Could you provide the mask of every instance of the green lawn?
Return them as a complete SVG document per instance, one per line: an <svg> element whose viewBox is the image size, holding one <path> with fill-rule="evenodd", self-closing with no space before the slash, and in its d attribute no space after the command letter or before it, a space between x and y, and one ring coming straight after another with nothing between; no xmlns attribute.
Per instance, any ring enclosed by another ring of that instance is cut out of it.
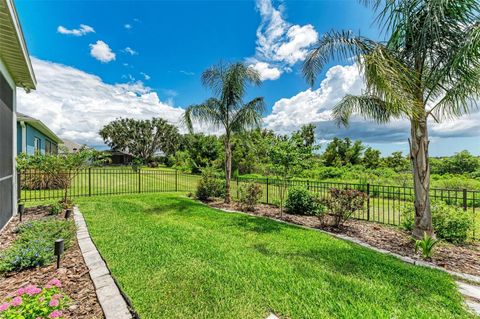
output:
<svg viewBox="0 0 480 319"><path fill-rule="evenodd" d="M315 231L287 225L266 219L239 214L226 213L212 209L177 194L168 193L84 198L78 199L79 206L85 217L94 240L110 267L142 318L265 318L271 311L284 318L472 318L462 307L462 301L450 276L442 272L405 264L392 257L388 257Z"/></svg>

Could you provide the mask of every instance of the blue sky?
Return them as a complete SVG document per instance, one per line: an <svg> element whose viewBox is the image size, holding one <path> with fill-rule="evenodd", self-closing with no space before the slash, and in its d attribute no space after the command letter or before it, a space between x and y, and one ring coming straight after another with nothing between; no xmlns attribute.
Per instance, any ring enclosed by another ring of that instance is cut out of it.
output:
<svg viewBox="0 0 480 319"><path fill-rule="evenodd" d="M183 107L203 101L210 93L201 86L199 78L202 71L220 61L243 61L261 70L265 79L261 87L249 91L250 96L264 96L267 103L265 126L281 133L287 133L312 120L318 125L318 135L321 140L327 140L336 135L363 139L386 153L407 149L408 126L401 122L384 127L360 120L348 130L335 128L327 117L333 103L347 93L361 93L361 75L345 61L334 61L325 69L318 82L311 90L299 73L305 52L322 33L330 30L348 29L376 39L381 39L380 31L372 23L374 14L356 1L292 1L272 2L268 0L246 1L33 1L16 0L16 5L39 83L37 92L19 96L19 109L41 119L62 137L93 145L102 144L96 132L103 124L119 116L145 118L159 115L175 123ZM478 154L477 135L462 139L463 133L456 130L457 124L434 129L432 140L433 155L451 154L466 147ZM58 88L56 95L50 94L53 88Z"/></svg>

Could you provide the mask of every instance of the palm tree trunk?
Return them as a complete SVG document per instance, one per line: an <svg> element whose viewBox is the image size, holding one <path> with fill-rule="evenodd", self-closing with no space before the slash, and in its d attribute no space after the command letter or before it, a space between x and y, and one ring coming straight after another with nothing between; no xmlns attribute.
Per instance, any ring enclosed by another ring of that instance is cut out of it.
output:
<svg viewBox="0 0 480 319"><path fill-rule="evenodd" d="M430 187L430 171L428 153L429 144L428 135L428 130L426 116L419 119L411 119L411 126L410 155L413 168L414 187L415 199L415 223L412 235L416 238L422 238L425 232L426 233L431 236L433 235L432 218L430 206L430 199L429 195Z"/></svg>
<svg viewBox="0 0 480 319"><path fill-rule="evenodd" d="M225 189L225 203L230 203L231 201L231 172L232 160L231 145L229 136L226 136L225 145L225 176L226 180Z"/></svg>

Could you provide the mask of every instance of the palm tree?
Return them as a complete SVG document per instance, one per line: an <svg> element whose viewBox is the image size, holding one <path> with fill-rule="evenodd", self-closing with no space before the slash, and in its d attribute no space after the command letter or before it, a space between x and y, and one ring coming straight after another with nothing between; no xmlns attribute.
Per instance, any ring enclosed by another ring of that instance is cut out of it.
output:
<svg viewBox="0 0 480 319"><path fill-rule="evenodd" d="M242 63L226 64L222 63L205 70L202 75L202 82L204 86L211 89L216 97L210 98L201 104L189 106L185 111L183 119L191 133L193 130L192 120L210 124L217 128L222 128L224 132L225 166L225 176L226 186L225 203L231 202L231 192L230 188L232 159L231 142L232 134L241 132L253 127L258 127L261 122L262 113L264 110L264 102L263 97L257 97L246 103L242 102L247 90L246 89L248 84L259 85L261 84L260 76L258 72Z"/></svg>
<svg viewBox="0 0 480 319"><path fill-rule="evenodd" d="M413 235L419 239L426 233L431 236L433 232L429 198L430 182L428 123L431 119L438 122L444 119L451 119L467 113L478 106L476 99L480 92L480 6L477 0L398 0L394 1L382 0L363 0L367 5L371 5L379 14L376 20L390 36L386 42L381 43L347 32L330 32L324 35L308 54L303 66L303 74L312 86L317 76L329 59L354 57L363 74L366 86L360 96L347 95L333 108L333 116L339 124L348 125L348 119L354 113L381 123L387 122L394 118L405 118L409 120L411 128L409 141L415 193L415 224Z"/></svg>

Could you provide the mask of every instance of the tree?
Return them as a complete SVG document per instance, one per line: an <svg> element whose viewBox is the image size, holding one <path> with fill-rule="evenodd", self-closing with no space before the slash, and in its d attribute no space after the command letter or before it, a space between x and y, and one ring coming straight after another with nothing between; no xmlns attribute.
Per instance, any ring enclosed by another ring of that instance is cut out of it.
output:
<svg viewBox="0 0 480 319"><path fill-rule="evenodd" d="M341 139L335 137L327 146L324 153L323 152L322 157L326 166L334 166L339 167L347 165L353 165L360 164L362 159L362 152L364 148L360 139L352 143L352 142L349 138Z"/></svg>
<svg viewBox="0 0 480 319"><path fill-rule="evenodd" d="M193 173L200 173L204 167L211 166L211 165L215 166L218 160L219 162L222 151L222 144L219 138L213 135L195 134L187 134L183 136L177 152L173 155L171 157L172 164L180 168L189 170Z"/></svg>
<svg viewBox="0 0 480 319"><path fill-rule="evenodd" d="M380 164L380 155L381 155L380 151L372 148L373 147L368 147L365 151L363 157L362 164L367 168L373 169L377 168Z"/></svg>
<svg viewBox="0 0 480 319"><path fill-rule="evenodd" d="M393 118L407 118L410 122L410 157L413 167L413 174L415 197L415 226L412 233L417 238L423 237L424 233L433 234L429 192L430 188L430 169L428 156L429 144L427 123L430 118L436 121L457 117L469 112L473 106L477 106L476 99L480 92L480 25L479 21L480 5L477 0L448 1L412 0L386 1L382 0L366 0L365 2L380 12L376 20L390 36L386 43L381 43L347 32L330 32L325 34L308 54L303 67L303 73L308 82L313 86L315 79L330 58L350 58L354 56L364 76L366 86L361 96L346 95L333 109L333 117L341 124L347 125L351 114L356 113L380 123L388 122Z"/></svg>
<svg viewBox="0 0 480 319"><path fill-rule="evenodd" d="M116 150L127 152L140 159L145 163L151 162L153 158L158 152L162 152L167 156L174 153L178 146L180 137L177 128L161 118L153 118L150 120L140 120L125 118L121 118L111 122L103 127L99 133L107 145Z"/></svg>
<svg viewBox="0 0 480 319"><path fill-rule="evenodd" d="M246 103L243 102L248 84L261 85L260 74L252 68L247 66L243 63L234 63L232 64L220 64L212 67L203 72L202 77L203 85L212 90L215 96L207 100L201 104L189 106L185 111L183 120L190 132L193 132L193 120L210 124L216 128L222 128L224 131L225 171L225 203L231 202L231 191L230 186L232 167L232 146L231 144L232 134L241 132L253 127L258 127L261 122L261 117L264 110L264 102L263 97L257 97Z"/></svg>
<svg viewBox="0 0 480 319"><path fill-rule="evenodd" d="M398 173L400 172L404 172L410 169L411 169L410 164L408 160L403 154L401 151L391 152L393 153L389 156L383 158L383 166L393 169L394 171Z"/></svg>
<svg viewBox="0 0 480 319"><path fill-rule="evenodd" d="M441 173L444 174L446 173L457 174L471 173L475 171L480 167L480 163L479 159L466 150L459 152L452 156L443 160L441 166Z"/></svg>

